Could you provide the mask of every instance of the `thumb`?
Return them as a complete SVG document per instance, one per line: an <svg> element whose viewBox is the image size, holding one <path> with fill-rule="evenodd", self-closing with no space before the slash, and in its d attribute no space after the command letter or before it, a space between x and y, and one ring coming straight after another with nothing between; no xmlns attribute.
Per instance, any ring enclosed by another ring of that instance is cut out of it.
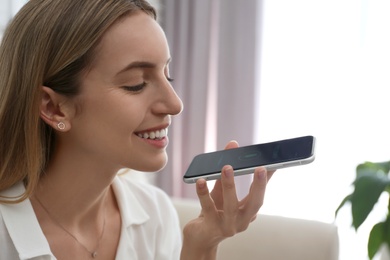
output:
<svg viewBox="0 0 390 260"><path fill-rule="evenodd" d="M240 146L239 145L237 141L233 140L231 141L225 146L225 150L228 149L236 148Z"/></svg>

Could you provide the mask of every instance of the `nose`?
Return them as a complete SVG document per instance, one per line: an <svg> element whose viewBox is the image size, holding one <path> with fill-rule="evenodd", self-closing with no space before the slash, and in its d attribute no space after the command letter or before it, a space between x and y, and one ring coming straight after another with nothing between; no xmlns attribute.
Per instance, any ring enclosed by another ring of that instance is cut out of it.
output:
<svg viewBox="0 0 390 260"><path fill-rule="evenodd" d="M155 105L153 111L158 114L163 114L176 115L180 114L183 109L183 105L182 101L177 94L168 80L164 78L164 81L160 83L159 89L161 90L161 95L158 102Z"/></svg>

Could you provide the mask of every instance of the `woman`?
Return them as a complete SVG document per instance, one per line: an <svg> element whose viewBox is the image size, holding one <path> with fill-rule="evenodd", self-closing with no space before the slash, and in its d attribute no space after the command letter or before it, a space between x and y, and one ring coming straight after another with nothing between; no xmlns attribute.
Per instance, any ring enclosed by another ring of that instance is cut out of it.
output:
<svg viewBox="0 0 390 260"><path fill-rule="evenodd" d="M196 188L202 208L200 216L185 226L182 239L176 213L167 195L155 187L130 181L116 173L123 167L143 171L157 171L166 165L167 132L172 116L181 113L182 103L170 85L169 64L171 59L165 35L156 21L156 11L144 0L30 0L15 17L6 30L0 51L0 259L215 259L218 245L224 239L244 230L255 217L262 203L268 177L264 168L257 168L248 196L241 201L237 201L232 168L224 166L222 176L210 194L204 180L198 180ZM226 148L233 148L238 145L231 141Z"/></svg>

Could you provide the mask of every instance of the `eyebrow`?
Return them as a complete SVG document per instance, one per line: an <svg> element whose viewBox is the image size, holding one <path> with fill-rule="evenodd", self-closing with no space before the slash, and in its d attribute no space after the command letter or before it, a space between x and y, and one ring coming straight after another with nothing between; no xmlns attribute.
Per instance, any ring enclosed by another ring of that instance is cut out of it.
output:
<svg viewBox="0 0 390 260"><path fill-rule="evenodd" d="M151 62L145 61L135 61L129 64L117 73L116 75L118 75L124 72L128 71L132 69L139 68L156 68L157 66L156 64ZM165 64L166 65L170 63L171 59L170 57Z"/></svg>

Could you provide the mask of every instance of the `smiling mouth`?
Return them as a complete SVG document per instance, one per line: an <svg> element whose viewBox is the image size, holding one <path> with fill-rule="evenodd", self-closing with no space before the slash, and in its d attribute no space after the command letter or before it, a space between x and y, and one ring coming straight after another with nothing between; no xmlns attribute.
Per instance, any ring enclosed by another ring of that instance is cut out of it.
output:
<svg viewBox="0 0 390 260"><path fill-rule="evenodd" d="M168 129L167 128L163 129L154 131L150 131L141 133L136 133L138 137L145 139L158 140L160 140L166 137L168 133Z"/></svg>

